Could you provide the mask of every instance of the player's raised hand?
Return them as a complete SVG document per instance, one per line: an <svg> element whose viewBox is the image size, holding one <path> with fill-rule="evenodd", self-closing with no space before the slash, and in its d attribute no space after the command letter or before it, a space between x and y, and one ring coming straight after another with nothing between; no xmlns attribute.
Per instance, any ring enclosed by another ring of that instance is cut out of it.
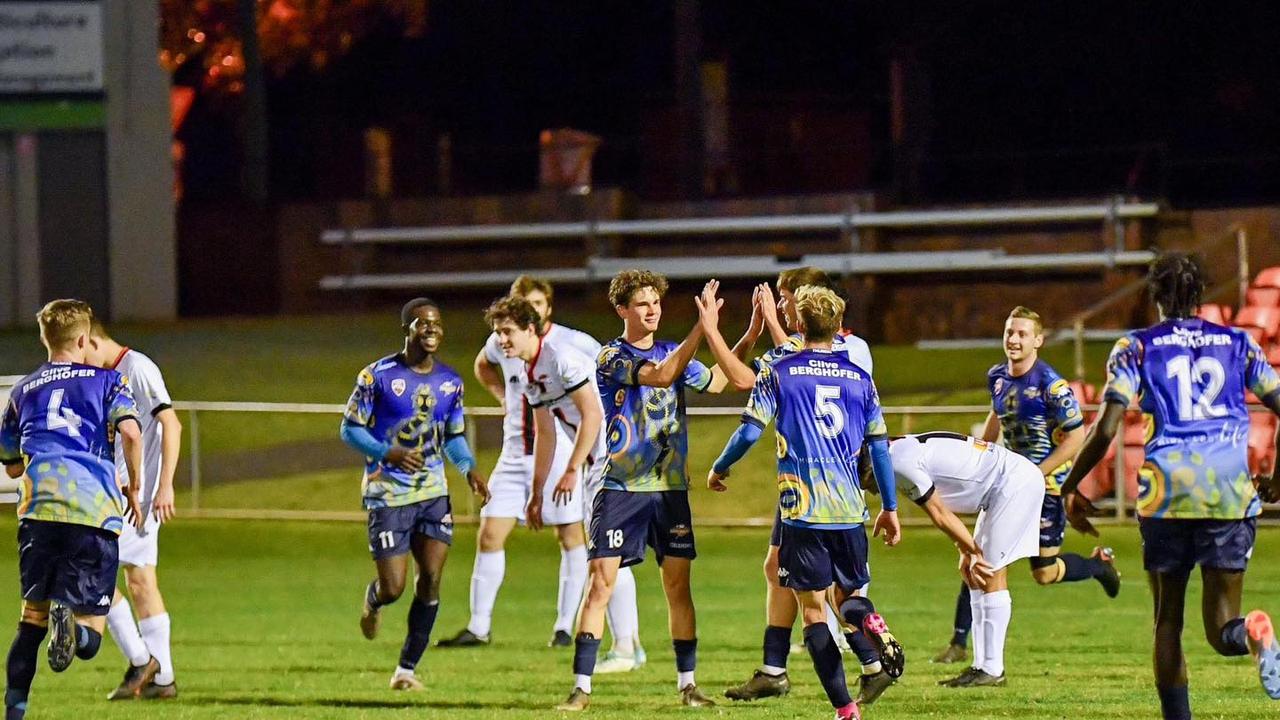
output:
<svg viewBox="0 0 1280 720"><path fill-rule="evenodd" d="M759 285L753 288L752 299L752 312L748 328L748 332L754 337L758 337L764 331L764 311L761 306L760 291Z"/></svg>
<svg viewBox="0 0 1280 720"><path fill-rule="evenodd" d="M873 536L880 536L883 532L885 545L894 546L901 540L901 528L896 510L881 510L877 517L873 526Z"/></svg>
<svg viewBox="0 0 1280 720"><path fill-rule="evenodd" d="M160 487L157 489L155 498L152 504L152 512L157 521L161 523L166 523L172 519L175 513L174 491L171 485L161 483Z"/></svg>
<svg viewBox="0 0 1280 720"><path fill-rule="evenodd" d="M553 503L558 506L567 506L572 499L575 491L578 485L578 472L577 468L567 468L564 473L553 488Z"/></svg>
<svg viewBox="0 0 1280 720"><path fill-rule="evenodd" d="M542 510L543 500L543 496L541 488L531 494L525 508L525 517L528 528L535 531L540 530L543 526Z"/></svg>
<svg viewBox="0 0 1280 720"><path fill-rule="evenodd" d="M782 328L778 313L778 308L777 301L773 293L772 289L768 283L762 283L755 288L759 298L759 306L764 324L771 332L775 329L782 332Z"/></svg>
<svg viewBox="0 0 1280 720"><path fill-rule="evenodd" d="M728 472L721 474L712 469L708 472L707 483L709 489L716 492L724 492L729 488L724 484L723 480L727 478L729 474Z"/></svg>
<svg viewBox="0 0 1280 720"><path fill-rule="evenodd" d="M416 473L424 467L424 457L420 450L412 449L397 445L392 445L384 459L388 464L411 473Z"/></svg>
<svg viewBox="0 0 1280 720"><path fill-rule="evenodd" d="M1076 530L1086 535L1099 536L1097 529L1087 517L1099 514L1098 510L1087 497L1078 492L1074 492L1063 496L1064 508L1070 525Z"/></svg>
<svg viewBox="0 0 1280 720"><path fill-rule="evenodd" d="M490 500L491 496L487 483L487 479L483 474L473 469L467 473L467 480L472 492L480 498L482 508Z"/></svg>
<svg viewBox="0 0 1280 720"><path fill-rule="evenodd" d="M695 303L699 312L699 319L704 331L708 332L717 328L719 321L719 311L723 304L723 299L715 297L719 287L719 280L712 279L706 283L701 294L695 297Z"/></svg>

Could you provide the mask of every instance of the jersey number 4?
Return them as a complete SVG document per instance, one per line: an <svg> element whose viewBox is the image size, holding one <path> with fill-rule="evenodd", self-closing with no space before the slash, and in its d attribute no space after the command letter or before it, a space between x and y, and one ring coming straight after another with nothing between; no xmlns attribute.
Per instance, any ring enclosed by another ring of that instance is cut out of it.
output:
<svg viewBox="0 0 1280 720"><path fill-rule="evenodd" d="M815 426L821 436L834 439L842 433L846 424L846 418L843 408L836 402L840 399L841 391L840 386L815 385L815 407L818 421Z"/></svg>
<svg viewBox="0 0 1280 720"><path fill-rule="evenodd" d="M1192 364L1190 356L1182 355L1167 362L1167 378L1177 380L1178 409L1179 419L1183 421L1200 420L1227 416L1226 406L1214 404L1222 390L1225 383L1225 372L1220 362L1213 357L1201 357ZM1195 385L1204 385L1198 397L1193 397Z"/></svg>
<svg viewBox="0 0 1280 720"><path fill-rule="evenodd" d="M83 420L70 408L62 407L64 396L64 389L59 388L52 391L47 408L46 423L47 430L64 430L72 437L80 437L79 428Z"/></svg>

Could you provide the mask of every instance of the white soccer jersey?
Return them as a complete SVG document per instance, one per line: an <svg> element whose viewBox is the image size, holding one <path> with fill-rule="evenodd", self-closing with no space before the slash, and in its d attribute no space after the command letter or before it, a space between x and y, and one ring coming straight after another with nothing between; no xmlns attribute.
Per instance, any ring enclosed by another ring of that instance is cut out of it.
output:
<svg viewBox="0 0 1280 720"><path fill-rule="evenodd" d="M906 437L891 443L890 452L895 473L900 489L913 500L919 502L927 498L931 491L936 492L947 508L955 512L974 513L986 507L993 492L1001 487L1012 472L1025 472L1023 465L1030 466L1035 473L1039 472L1030 461L997 445L968 436L947 432L930 432Z"/></svg>
<svg viewBox="0 0 1280 720"><path fill-rule="evenodd" d="M520 456L533 454L534 433L532 411L526 397L527 375L524 362L518 358L506 358L499 346L496 334L491 334L484 347L485 359L500 370L504 381L504 395L505 413L503 423L503 438L502 455ZM596 357L602 347L589 334L554 323L543 338L542 342L565 343L591 358Z"/></svg>
<svg viewBox="0 0 1280 720"><path fill-rule="evenodd" d="M162 428L156 416L161 411L171 407L172 403L160 370L150 358L135 350L125 348L112 367L126 378L138 407L138 418L142 428L143 462L141 470L142 488L139 499L143 513L149 516L154 499L159 486L162 463ZM127 471L124 460L123 442L116 444L116 470L118 482L127 484Z"/></svg>

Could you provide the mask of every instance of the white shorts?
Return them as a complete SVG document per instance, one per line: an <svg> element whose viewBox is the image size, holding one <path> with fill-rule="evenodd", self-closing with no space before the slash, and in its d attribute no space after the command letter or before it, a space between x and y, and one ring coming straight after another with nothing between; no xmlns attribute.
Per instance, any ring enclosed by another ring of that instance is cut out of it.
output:
<svg viewBox="0 0 1280 720"><path fill-rule="evenodd" d="M156 566L158 562L158 535L160 524L148 507L147 517L144 527L141 531L136 530L127 520L119 537L119 563L123 566Z"/></svg>
<svg viewBox="0 0 1280 720"><path fill-rule="evenodd" d="M504 454L500 456L497 464L489 478L490 500L480 511L481 518L516 518L520 524L525 524L525 509L531 493L534 468L534 455ZM557 443L557 449L544 487L542 517L544 525L564 525L583 521L582 484L581 480L567 503L555 504L553 497L553 490L556 483L563 474L572 451L572 444Z"/></svg>
<svg viewBox="0 0 1280 720"><path fill-rule="evenodd" d="M993 493L986 508L979 513L973 537L988 563L995 569L1000 569L1019 559L1039 555L1040 514L1044 499L1044 480L1038 469L1028 463L1025 468L1019 468L1006 478L1002 486Z"/></svg>

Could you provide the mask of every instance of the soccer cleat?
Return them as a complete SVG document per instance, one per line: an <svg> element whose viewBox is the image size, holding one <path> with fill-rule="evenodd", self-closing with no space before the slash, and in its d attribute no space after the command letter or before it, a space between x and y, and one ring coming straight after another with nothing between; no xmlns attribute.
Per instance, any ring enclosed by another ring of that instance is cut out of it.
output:
<svg viewBox="0 0 1280 720"><path fill-rule="evenodd" d="M53 672L63 672L69 667L75 656L77 642L76 637L77 629L71 608L61 602L54 600L51 605L49 616L50 635L48 645L48 662Z"/></svg>
<svg viewBox="0 0 1280 720"><path fill-rule="evenodd" d="M176 687L176 683L170 683L166 685L160 685L153 682L146 685L139 691L139 698L146 700L158 700L175 699L178 694Z"/></svg>
<svg viewBox="0 0 1280 720"><path fill-rule="evenodd" d="M465 628L451 638L445 638L437 641L436 647L444 648L473 647L486 646L490 644L491 640L490 636L477 636L468 629Z"/></svg>
<svg viewBox="0 0 1280 720"><path fill-rule="evenodd" d="M1267 695L1273 699L1280 699L1280 645L1277 641L1271 619L1265 611L1255 610L1246 615L1245 622L1249 647L1258 667L1260 681Z"/></svg>
<svg viewBox="0 0 1280 720"><path fill-rule="evenodd" d="M967 660L967 646L951 643L931 660L932 663L941 664L951 664Z"/></svg>
<svg viewBox="0 0 1280 720"><path fill-rule="evenodd" d="M573 637L567 632L563 630L556 630L553 636L548 642L547 646L551 648L560 647L574 647L574 642Z"/></svg>
<svg viewBox="0 0 1280 720"><path fill-rule="evenodd" d="M859 692L855 702L860 705L870 705L876 701L887 688L897 681L882 669L878 673L861 675Z"/></svg>
<svg viewBox="0 0 1280 720"><path fill-rule="evenodd" d="M1105 569L1103 575L1096 577L1109 598L1115 598L1119 594L1121 583L1121 576L1114 564L1114 551L1108 547L1095 547L1090 557L1101 560L1104 564Z"/></svg>
<svg viewBox="0 0 1280 720"><path fill-rule="evenodd" d="M598 661L594 669L594 674L613 674L631 672L641 667L643 663L638 661L637 654L625 654L611 649Z"/></svg>
<svg viewBox="0 0 1280 720"><path fill-rule="evenodd" d="M940 683L947 687L957 688L968 687L1003 687L1006 683L1005 675L993 676L983 670L971 667L958 677L945 683Z"/></svg>
<svg viewBox="0 0 1280 720"><path fill-rule="evenodd" d="M120 685L106 699L113 701L131 699L139 695L140 691L151 682L160 669L159 662L153 656L142 666L129 666L125 673Z"/></svg>
<svg viewBox="0 0 1280 720"><path fill-rule="evenodd" d="M771 697L778 697L787 695L791 688L788 676L785 672L778 675L771 675L760 670L756 670L751 678L743 684L725 690L725 697L735 701L751 701Z"/></svg>
<svg viewBox="0 0 1280 720"><path fill-rule="evenodd" d="M555 710L562 712L579 712L587 709L590 704L590 693L575 687L567 699L560 704L556 705Z"/></svg>
<svg viewBox="0 0 1280 720"><path fill-rule="evenodd" d="M942 680L937 683L939 686L948 687L961 687L966 685L975 674L981 672L978 668L968 667L959 675L955 677Z"/></svg>
<svg viewBox="0 0 1280 720"><path fill-rule="evenodd" d="M863 619L863 629L875 643L880 653L880 658L884 672L895 679L903 674L905 667L905 655L903 647L889 631L883 617L878 613L871 613Z"/></svg>
<svg viewBox="0 0 1280 720"><path fill-rule="evenodd" d="M414 674L410 673L396 672L390 680L390 689L400 691L419 691L424 689L424 684Z"/></svg>
<svg viewBox="0 0 1280 720"><path fill-rule="evenodd" d="M715 702L702 693L696 684L691 683L680 689L681 702L683 706L690 707L715 707Z"/></svg>
<svg viewBox="0 0 1280 720"><path fill-rule="evenodd" d="M634 642L636 667L640 667L646 664L647 660L647 654L637 638Z"/></svg>
<svg viewBox="0 0 1280 720"><path fill-rule="evenodd" d="M362 611L359 623L362 634L366 639L371 640L376 639L380 624L380 608L375 608L370 605L366 594L362 601Z"/></svg>

